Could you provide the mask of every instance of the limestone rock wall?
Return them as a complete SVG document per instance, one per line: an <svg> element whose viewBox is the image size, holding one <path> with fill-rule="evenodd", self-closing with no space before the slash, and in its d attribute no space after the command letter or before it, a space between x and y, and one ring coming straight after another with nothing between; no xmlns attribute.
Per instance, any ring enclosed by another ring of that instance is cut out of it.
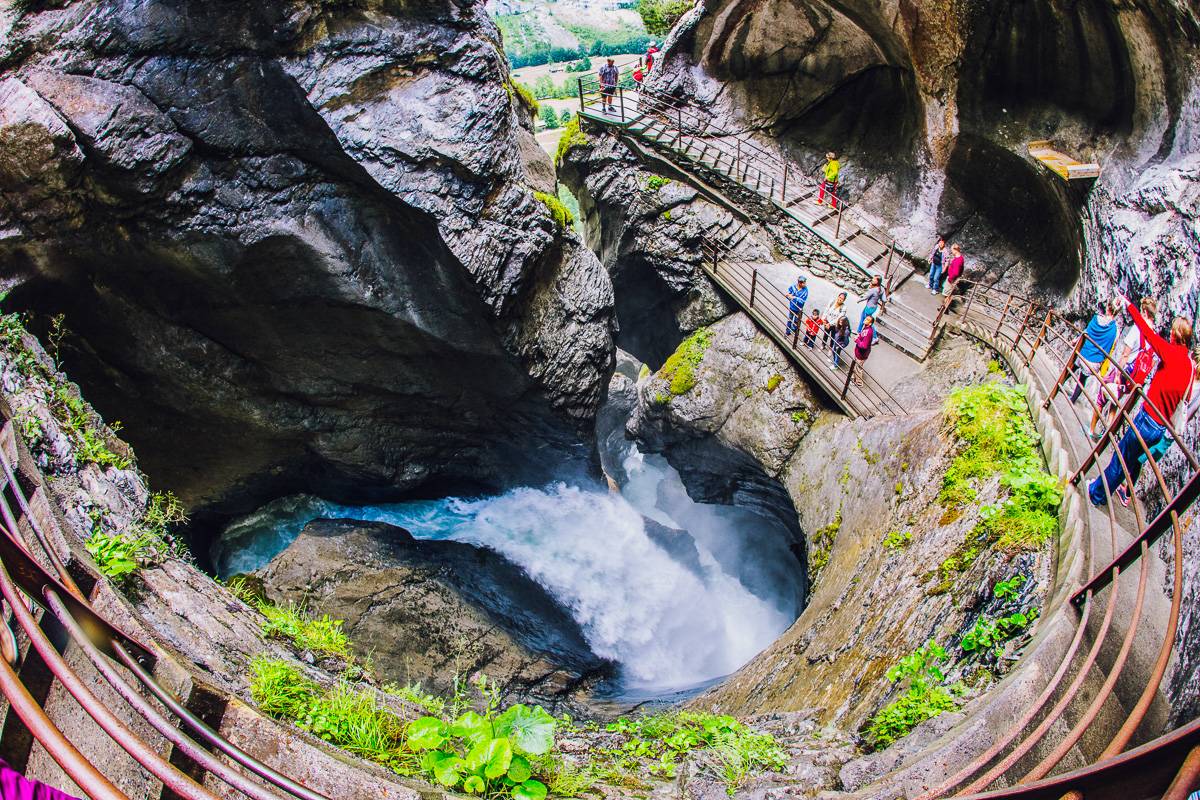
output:
<svg viewBox="0 0 1200 800"><path fill-rule="evenodd" d="M592 464L586 438L612 364L612 285L596 258L569 232L559 231L533 191L552 190L550 161L533 143L530 116L511 89L497 31L480 6L364 0L351 3L268 2L239 7L197 2L82 2L4 10L0 43L0 267L11 306L67 316L66 365L108 417L123 419L146 468L196 509L232 514L284 492L308 489L342 497L387 495L427 485L488 486L539 480ZM555 455L534 462L522 457L529 447Z"/></svg>

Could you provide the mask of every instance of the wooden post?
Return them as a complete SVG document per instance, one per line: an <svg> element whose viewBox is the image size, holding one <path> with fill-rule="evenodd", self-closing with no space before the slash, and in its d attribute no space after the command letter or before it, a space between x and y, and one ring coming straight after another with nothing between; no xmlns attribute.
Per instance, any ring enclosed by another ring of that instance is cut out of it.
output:
<svg viewBox="0 0 1200 800"><path fill-rule="evenodd" d="M998 337L1009 308L1013 298L1013 296L1010 292L1007 301L992 337Z"/></svg>
<svg viewBox="0 0 1200 800"><path fill-rule="evenodd" d="M753 308L755 299L757 279L758 271L755 267L752 274L751 290L749 300L749 306Z"/></svg>
<svg viewBox="0 0 1200 800"><path fill-rule="evenodd" d="M848 360L850 364L845 382L841 394L842 399L846 398L849 386L857 364L857 359L852 357Z"/></svg>

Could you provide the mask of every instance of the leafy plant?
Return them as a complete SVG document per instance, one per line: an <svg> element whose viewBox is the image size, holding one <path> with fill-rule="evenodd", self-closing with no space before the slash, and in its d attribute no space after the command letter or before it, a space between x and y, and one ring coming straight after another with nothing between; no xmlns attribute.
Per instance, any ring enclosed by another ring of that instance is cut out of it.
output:
<svg viewBox="0 0 1200 800"><path fill-rule="evenodd" d="M998 581L993 588L993 593L996 598L1000 600L1010 600L1015 599L1019 596L1020 592L1026 581L1025 576L1018 574L1004 580Z"/></svg>
<svg viewBox="0 0 1200 800"><path fill-rule="evenodd" d="M651 175L647 180L645 190L651 192L656 192L671 182L671 179L657 175Z"/></svg>
<svg viewBox="0 0 1200 800"><path fill-rule="evenodd" d="M698 329L681 343L676 350L666 361L658 372L659 376L669 381L669 388L672 395L682 395L694 388L697 382L696 371L713 339L711 332L706 326Z"/></svg>
<svg viewBox="0 0 1200 800"><path fill-rule="evenodd" d="M945 649L931 640L887 670L886 677L892 683L907 683L904 694L896 700L886 705L872 717L867 726L867 742L875 749L884 749L908 733L919 724L957 706L955 699L944 685L945 675L939 665L949 660Z"/></svg>
<svg viewBox="0 0 1200 800"><path fill-rule="evenodd" d="M647 32L654 36L664 37L684 14L688 12L694 4L693 0L638 0L637 10L642 19Z"/></svg>
<svg viewBox="0 0 1200 800"><path fill-rule="evenodd" d="M171 527L187 521L186 513L177 498L171 492L157 492L152 494L142 515L124 531L107 530L107 516L98 509L91 513L92 527L85 546L102 575L120 583L127 580L139 567L155 563L172 556L183 557L187 549L173 537Z"/></svg>
<svg viewBox="0 0 1200 800"><path fill-rule="evenodd" d="M906 547L912 542L912 535L911 531L891 530L885 537L883 541L884 547L890 550L898 550Z"/></svg>

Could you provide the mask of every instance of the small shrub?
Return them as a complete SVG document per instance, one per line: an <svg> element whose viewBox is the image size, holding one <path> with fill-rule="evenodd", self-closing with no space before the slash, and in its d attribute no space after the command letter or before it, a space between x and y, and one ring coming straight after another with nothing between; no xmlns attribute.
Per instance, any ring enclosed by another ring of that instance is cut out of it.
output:
<svg viewBox="0 0 1200 800"><path fill-rule="evenodd" d="M990 653L993 658L997 658L1002 654L1004 642L1016 636L1026 629L1038 617L1038 610L1034 608L1025 611L1020 611L995 619L990 619L982 615L978 618L973 626L960 640L960 647L965 653L984 654Z"/></svg>
<svg viewBox="0 0 1200 800"><path fill-rule="evenodd" d="M661 218L666 221L672 221L672 216L671 212L669 209L662 212Z"/></svg>
<svg viewBox="0 0 1200 800"><path fill-rule="evenodd" d="M543 204L548 210L556 226L560 230L564 230L572 226L574 222L574 217L570 211L558 197L547 193L539 192L534 192L535 198Z"/></svg>
<svg viewBox="0 0 1200 800"><path fill-rule="evenodd" d="M777 373L769 377L766 383L766 391L769 393L773 393L783 381L783 376Z"/></svg>
<svg viewBox="0 0 1200 800"><path fill-rule="evenodd" d="M911 531L907 531L891 530L885 537L883 541L884 547L890 550L898 550L906 547L912 542L912 535Z"/></svg>
<svg viewBox="0 0 1200 800"><path fill-rule="evenodd" d="M995 597L1000 600L1012 600L1017 598L1026 581L1025 576L1018 574L1004 580L998 581L993 588L993 592Z"/></svg>
<svg viewBox="0 0 1200 800"><path fill-rule="evenodd" d="M657 175L651 175L647 180L645 188L647 192L656 192L671 182L671 179Z"/></svg>
<svg viewBox="0 0 1200 800"><path fill-rule="evenodd" d="M106 530L106 516L98 510L92 512L92 528L85 546L102 575L119 583L127 581L139 567L157 563L168 557L184 557L187 549L173 536L172 527L187 522L186 513L177 498L171 492L155 492L150 497L146 509L138 520L125 531Z"/></svg>
<svg viewBox="0 0 1200 800"><path fill-rule="evenodd" d="M901 697L885 706L871 718L867 726L867 742L874 749L884 749L907 734L919 724L957 706L957 702L944 686L945 676L939 664L949 660L945 649L930 640L922 647L905 657L887 671L886 677L891 683L908 682L905 692Z"/></svg>
<svg viewBox="0 0 1200 800"><path fill-rule="evenodd" d="M657 374L668 381L671 394L676 396L684 394L694 388L697 382L696 371L711 343L712 335L708 328L704 327L698 329L681 343L673 354L668 358Z"/></svg>
<svg viewBox="0 0 1200 800"><path fill-rule="evenodd" d="M553 108L547 105L540 107L539 116L542 121L544 126L547 130L560 128L560 118Z"/></svg>

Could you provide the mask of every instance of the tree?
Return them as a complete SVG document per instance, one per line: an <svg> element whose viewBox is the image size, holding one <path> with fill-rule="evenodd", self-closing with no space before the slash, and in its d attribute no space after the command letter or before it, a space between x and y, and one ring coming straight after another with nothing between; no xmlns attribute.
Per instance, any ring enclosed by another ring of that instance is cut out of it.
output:
<svg viewBox="0 0 1200 800"><path fill-rule="evenodd" d="M547 129L554 129L560 127L559 117L556 111L548 105L542 105L540 109L540 116L543 123Z"/></svg>
<svg viewBox="0 0 1200 800"><path fill-rule="evenodd" d="M646 29L652 36L665 36L684 14L692 8L693 4L692 0L639 0L637 9L643 20Z"/></svg>
<svg viewBox="0 0 1200 800"><path fill-rule="evenodd" d="M560 121L561 125L565 127L572 119L573 115L570 109L564 109L560 117Z"/></svg>

